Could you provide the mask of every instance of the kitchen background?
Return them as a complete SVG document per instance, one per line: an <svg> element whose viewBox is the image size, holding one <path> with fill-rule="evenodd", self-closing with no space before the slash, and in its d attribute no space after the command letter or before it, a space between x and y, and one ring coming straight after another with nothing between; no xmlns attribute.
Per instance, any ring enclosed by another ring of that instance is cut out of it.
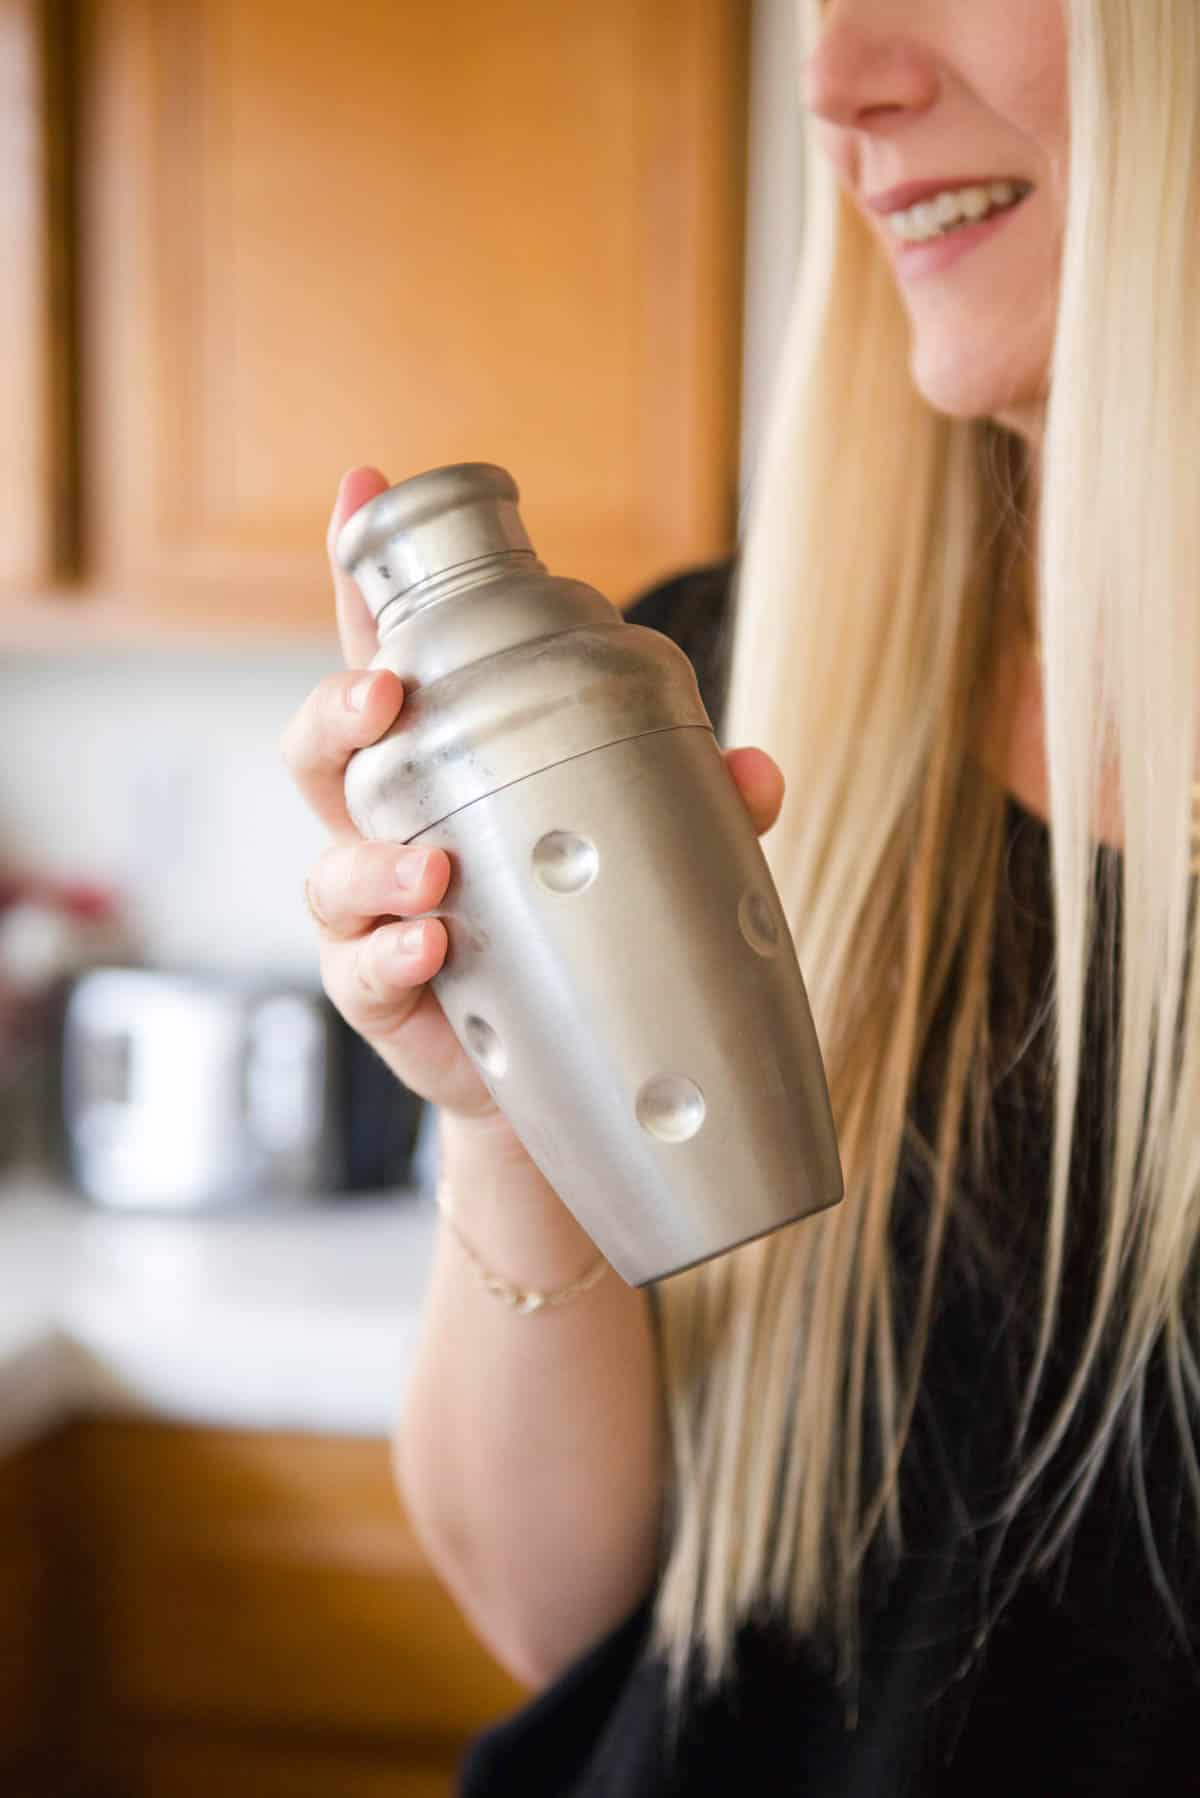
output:
<svg viewBox="0 0 1200 1798"><path fill-rule="evenodd" d="M314 974L313 933L301 896L303 877L326 839L282 773L278 748L283 723L313 684L341 663L327 583L319 569L300 624L266 615L247 642L256 595L249 557L228 583L246 617L205 619L206 594L193 603L182 625L153 616L155 597L169 614L176 606L169 549L165 550L148 618L106 627L87 618L92 583L85 579L48 620L18 603L34 590L9 579L9 618L0 621L0 851L5 861L113 885L128 897L152 959ZM781 334L798 237L801 180L791 0L757 0L749 61L745 217L732 223L719 252L730 253L738 224L744 233L736 463L739 505L747 491L771 369ZM355 394L346 396L341 447L327 447L304 391L310 370L298 354L282 371L298 407L309 416L301 466L320 496L298 495L296 541L310 540L313 563L323 556L323 531L343 467L378 458L391 478L399 480L441 460L441 433L405 423L405 387L386 368L379 371L387 396L381 411L376 393L355 431ZM643 585L724 550L732 541L732 495L720 491L711 516L619 564L623 590L607 591L622 605ZM511 456L534 542L551 569L605 585L605 570L551 547L538 527L537 475ZM457 431L455 457L505 461L506 445L462 422ZM669 484L669 471L640 464L638 506L653 515L657 483ZM409 258L389 253L397 337L404 331L402 283ZM440 341L419 346L421 354L454 360L453 324ZM27 416L12 418L15 449L33 450ZM740 8L693 3L677 12L727 14L733 30ZM372 253L366 244L344 278L362 284ZM712 435L706 447L725 475L730 447ZM438 245L416 243L412 267L436 262ZM342 326L332 306L325 321L333 359ZM495 276L523 290L529 273L509 266ZM651 374L638 399L650 412L660 409ZM244 347L233 331L212 352L237 356ZM20 393L28 372L5 374L4 391ZM560 8L562 18L583 22L594 7ZM523 407L526 395L515 383L502 404ZM159 271L144 266L119 278L139 283ZM315 218L305 247L316 248L325 222ZM470 370L470 382L486 385L490 371L482 364ZM154 472L167 484L185 477L169 465ZM588 432L587 400L581 397L577 431ZM514 185L506 204L518 213L523 195ZM726 358L730 345L708 340L714 357ZM385 190L391 177L384 159L375 178ZM586 340L590 322L581 317L570 324ZM373 121L364 108L358 129L369 136ZM286 297L280 297L280 331L288 327ZM20 339L6 336L7 354L19 353ZM17 471L46 481L46 467ZM279 508L280 492L267 489L269 506ZM600 105L593 129L607 129ZM278 444L258 446L267 461ZM379 430L391 410L395 428Z"/></svg>
<svg viewBox="0 0 1200 1798"><path fill-rule="evenodd" d="M449 460L495 460L514 472L533 545L552 571L587 579L623 606L652 581L730 552L749 490L799 244L802 183L793 0L519 0L504 9L458 0L436 11L366 3L345 14L311 0L0 0L0 511L0 1031L56 967L120 952L145 965L312 988L319 974L302 881L326 836L292 788L279 757L282 727L313 684L340 665L323 537L339 475L354 462L376 462L394 481ZM242 1216L114 1217L20 1166L0 1188L0 1790L157 1798L448 1793L456 1745L523 1695L473 1638L405 1530L387 1468L386 1435L415 1333L431 1220L410 1193Z"/></svg>

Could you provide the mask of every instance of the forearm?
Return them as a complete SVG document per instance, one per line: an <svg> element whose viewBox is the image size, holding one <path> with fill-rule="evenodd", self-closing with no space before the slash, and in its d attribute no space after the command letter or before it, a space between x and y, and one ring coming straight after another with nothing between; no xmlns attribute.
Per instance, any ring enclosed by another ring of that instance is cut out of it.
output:
<svg viewBox="0 0 1200 1798"><path fill-rule="evenodd" d="M488 1292L444 1220L439 1227L415 1364L406 1390L396 1443L397 1478L414 1524L437 1570L474 1626L501 1660L529 1684L543 1684L631 1610L653 1580L659 1544L667 1452L660 1380L647 1295L611 1271L571 1303L521 1316ZM440 1159L443 1196L488 1267L526 1287L552 1291L576 1279L596 1258L592 1241L525 1156L477 1152L475 1140L443 1127Z"/></svg>

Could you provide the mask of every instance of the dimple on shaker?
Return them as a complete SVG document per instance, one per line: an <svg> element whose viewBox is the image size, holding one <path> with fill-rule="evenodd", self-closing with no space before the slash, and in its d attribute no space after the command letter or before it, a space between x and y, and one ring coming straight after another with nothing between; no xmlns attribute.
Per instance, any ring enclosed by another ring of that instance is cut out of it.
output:
<svg viewBox="0 0 1200 1798"><path fill-rule="evenodd" d="M520 523L514 479L493 463L434 467L368 501L341 528L335 554L355 578L376 620L380 646L371 667L390 667L405 683L405 703L388 735L351 757L345 783L349 813L363 836L445 848L453 872L438 915L448 931L447 955L432 985L449 1022L534 1162L620 1276L640 1287L838 1202L845 1191L825 1073L789 926L751 821L725 765L688 656L662 633L631 623L588 584L547 574Z"/></svg>

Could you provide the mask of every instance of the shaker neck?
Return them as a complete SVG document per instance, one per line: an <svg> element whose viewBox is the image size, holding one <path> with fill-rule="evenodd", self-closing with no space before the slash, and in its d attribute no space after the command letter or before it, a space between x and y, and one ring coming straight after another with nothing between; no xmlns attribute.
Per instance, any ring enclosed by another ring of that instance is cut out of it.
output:
<svg viewBox="0 0 1200 1798"><path fill-rule="evenodd" d="M375 620L403 601L399 622L445 591L442 576L472 579L478 564L501 566L515 552L529 559L521 565L532 570L539 567L518 510L519 490L508 470L491 463L460 463L432 469L397 484L370 499L343 524L334 545L338 564L353 575Z"/></svg>
<svg viewBox="0 0 1200 1798"><path fill-rule="evenodd" d="M545 572L545 566L530 548L494 552L434 573L404 590L382 608L375 620L379 644L426 608L452 595L508 574L536 574Z"/></svg>

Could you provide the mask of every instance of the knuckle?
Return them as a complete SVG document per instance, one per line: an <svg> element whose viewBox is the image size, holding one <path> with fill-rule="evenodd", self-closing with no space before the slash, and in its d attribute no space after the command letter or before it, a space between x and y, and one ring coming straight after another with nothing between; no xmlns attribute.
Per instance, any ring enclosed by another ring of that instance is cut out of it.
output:
<svg viewBox="0 0 1200 1798"><path fill-rule="evenodd" d="M309 695L285 725L281 739L281 746L285 761L293 772L303 773L327 760L331 744L331 724L335 711L332 695L340 689L330 683L337 683L337 675L324 679Z"/></svg>
<svg viewBox="0 0 1200 1798"><path fill-rule="evenodd" d="M360 941L356 946L351 959L351 973L356 998L371 1011L376 1011L389 997L387 987L380 982L376 938L372 935Z"/></svg>
<svg viewBox="0 0 1200 1798"><path fill-rule="evenodd" d="M293 766L300 772L322 771L340 762L347 760L352 746L347 743L345 709L329 691L323 688L318 690L296 720L292 738Z"/></svg>
<svg viewBox="0 0 1200 1798"><path fill-rule="evenodd" d="M356 943L353 961L353 980L360 1003L365 1003L374 1016L385 1010L393 1022L401 1020L411 1008L422 982L405 975L403 958L396 953L403 925L380 925Z"/></svg>
<svg viewBox="0 0 1200 1798"><path fill-rule="evenodd" d="M348 724L358 715L349 708L347 701L350 690L359 675L357 671L352 670L348 672L332 674L322 683L321 700L321 723L334 735L340 738L345 736Z"/></svg>
<svg viewBox="0 0 1200 1798"><path fill-rule="evenodd" d="M310 915L320 930L328 931L331 927L322 902L315 889L314 874L309 874L304 883L304 899Z"/></svg>
<svg viewBox="0 0 1200 1798"><path fill-rule="evenodd" d="M386 844L359 836L355 841L338 846L336 852L336 876L349 899L362 916L382 914L389 909L388 904L394 885Z"/></svg>
<svg viewBox="0 0 1200 1798"><path fill-rule="evenodd" d="M332 845L319 856L310 874L308 883L310 909L325 929L337 934L344 919L348 897L353 887L352 849L342 845Z"/></svg>
<svg viewBox="0 0 1200 1798"><path fill-rule="evenodd" d="M344 906L345 892L356 846L336 842L327 845L317 857L310 870L309 881L315 903L326 923L331 924Z"/></svg>

